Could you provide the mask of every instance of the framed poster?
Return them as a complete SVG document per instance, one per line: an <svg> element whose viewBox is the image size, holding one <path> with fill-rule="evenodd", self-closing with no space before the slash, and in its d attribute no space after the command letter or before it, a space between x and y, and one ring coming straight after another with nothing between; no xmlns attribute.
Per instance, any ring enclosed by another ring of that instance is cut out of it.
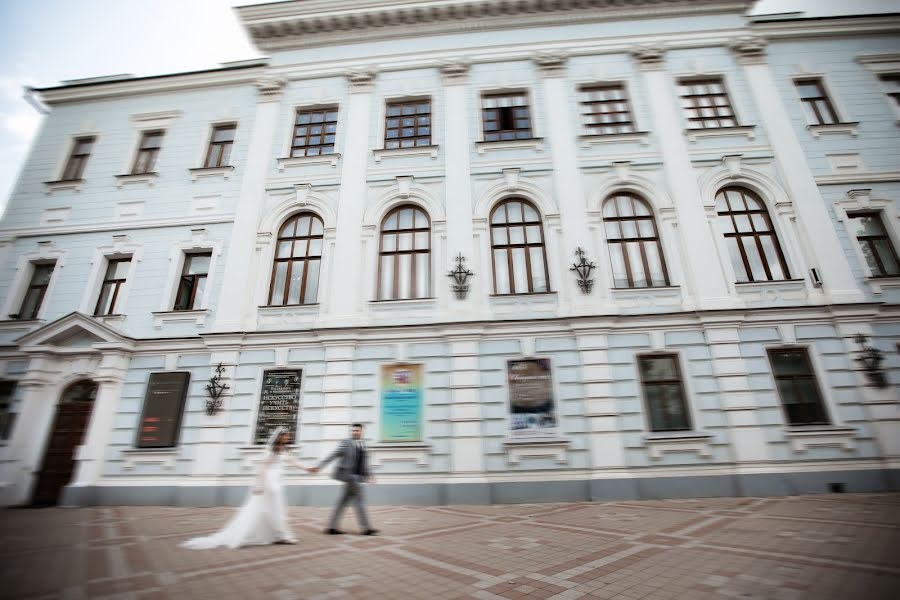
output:
<svg viewBox="0 0 900 600"><path fill-rule="evenodd" d="M422 442L422 409L424 364L394 364L382 366L381 404L381 432L380 441L385 442Z"/></svg>
<svg viewBox="0 0 900 600"><path fill-rule="evenodd" d="M510 421L511 437L557 437L558 425L553 391L550 360L542 358L514 359L507 362L510 409Z"/></svg>
<svg viewBox="0 0 900 600"><path fill-rule="evenodd" d="M264 371L259 402L259 408L253 443L258 444L265 444L272 432L279 426L291 433L292 439L296 441L296 432L299 412L301 381L302 370L298 369L279 369Z"/></svg>
<svg viewBox="0 0 900 600"><path fill-rule="evenodd" d="M150 374L135 446L139 448L152 448L173 447L177 444L190 378L190 372L162 372Z"/></svg>

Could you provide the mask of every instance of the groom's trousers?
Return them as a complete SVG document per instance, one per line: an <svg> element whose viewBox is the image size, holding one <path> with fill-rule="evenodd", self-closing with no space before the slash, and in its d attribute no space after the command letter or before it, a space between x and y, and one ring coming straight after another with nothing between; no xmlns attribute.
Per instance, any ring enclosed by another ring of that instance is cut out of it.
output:
<svg viewBox="0 0 900 600"><path fill-rule="evenodd" d="M354 504L360 526L365 530L371 529L366 510L363 491L362 478L357 475L352 475L349 481L344 482L344 490L339 502L335 507L330 520L329 525L329 529L338 529L338 525L342 514L347 504L351 502Z"/></svg>

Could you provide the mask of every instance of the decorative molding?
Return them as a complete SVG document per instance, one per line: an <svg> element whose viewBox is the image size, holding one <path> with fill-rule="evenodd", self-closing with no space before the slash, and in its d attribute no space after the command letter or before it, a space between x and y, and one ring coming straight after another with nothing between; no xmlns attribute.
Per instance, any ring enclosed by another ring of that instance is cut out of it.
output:
<svg viewBox="0 0 900 600"><path fill-rule="evenodd" d="M763 37L756 35L743 35L736 38L730 45L731 50L735 53L740 64L748 65L753 64L764 64L766 61L766 48L767 42Z"/></svg>
<svg viewBox="0 0 900 600"><path fill-rule="evenodd" d="M50 181L44 182L46 189L46 194L51 195L55 192L69 190L73 190L76 192L80 192L85 180L83 179L79 179L75 180L66 180Z"/></svg>
<svg viewBox="0 0 900 600"><path fill-rule="evenodd" d="M805 126L814 138L818 139L821 135L840 134L847 134L854 138L858 137L858 128L859 122L848 122L846 123L822 124L812 124Z"/></svg>
<svg viewBox="0 0 900 600"><path fill-rule="evenodd" d="M541 440L537 439L511 439L504 442L508 463L514 465L519 464L524 458L551 458L558 464L568 464L568 456L569 440L560 439Z"/></svg>
<svg viewBox="0 0 900 600"><path fill-rule="evenodd" d="M815 176L815 180L817 184L830 185L881 183L900 182L900 171L883 171L881 172L851 173L845 173L821 175Z"/></svg>
<svg viewBox="0 0 900 600"><path fill-rule="evenodd" d="M445 85L462 84L466 82L468 78L470 67L469 63L459 60L448 60L440 63L438 67Z"/></svg>
<svg viewBox="0 0 900 600"><path fill-rule="evenodd" d="M320 306L317 302L316 304L310 304L291 306L261 306L257 308L257 323L259 327L263 327L267 329L277 328L279 326L292 326L300 324L312 324L318 319L320 311Z"/></svg>
<svg viewBox="0 0 900 600"><path fill-rule="evenodd" d="M265 77L255 80L254 85L256 88L258 96L258 101L264 102L273 101L279 101L283 93L287 81L281 78Z"/></svg>
<svg viewBox="0 0 900 600"><path fill-rule="evenodd" d="M205 177L218 177L220 176L227 180L234 170L234 166L226 165L228 166L188 168L192 181L196 181L200 178Z"/></svg>
<svg viewBox="0 0 900 600"><path fill-rule="evenodd" d="M816 427L812 426L808 428L790 428L785 431L785 436L794 452L805 452L810 449L821 448L837 448L852 453L855 449L854 437L855 429L847 427Z"/></svg>
<svg viewBox="0 0 900 600"><path fill-rule="evenodd" d="M706 138L721 138L728 137L743 136L750 140L755 139L755 126L751 125L743 126L723 127L704 129L692 129L688 128L683 131L690 142L695 142L699 139Z"/></svg>
<svg viewBox="0 0 900 600"><path fill-rule="evenodd" d="M333 153L314 156L294 157L289 157L277 158L278 169L281 173L287 168L292 168L320 164L329 164L333 167L336 167L338 162L341 157L341 153Z"/></svg>
<svg viewBox="0 0 900 600"><path fill-rule="evenodd" d="M374 87L374 83L376 75L374 71L363 68L361 69L353 69L344 73L348 84L349 93L362 93L371 92Z"/></svg>
<svg viewBox="0 0 900 600"><path fill-rule="evenodd" d="M479 155L484 155L487 151L532 149L539 152L543 150L544 142L544 138L531 138L527 139L492 141L475 141L476 149Z"/></svg>
<svg viewBox="0 0 900 600"><path fill-rule="evenodd" d="M438 155L439 145L429 145L427 146L420 146L405 148L393 148L389 149L385 148L377 149L373 149L374 158L376 163L380 163L383 158L412 157L428 156L432 159L436 159Z"/></svg>
<svg viewBox="0 0 900 600"><path fill-rule="evenodd" d="M197 326L201 326L205 324L206 319L209 315L210 311L206 308L201 310L165 311L156 311L152 312L154 319L154 328L160 329L164 324L175 323L180 323L193 324Z"/></svg>
<svg viewBox="0 0 900 600"><path fill-rule="evenodd" d="M649 146L649 132L635 132L608 134L592 134L580 135L578 138L583 148L589 148L594 145L627 143L638 143L643 146Z"/></svg>
<svg viewBox="0 0 900 600"><path fill-rule="evenodd" d="M131 449L122 451L124 461L122 467L125 470L133 470L138 464L144 464L155 465L167 470L174 469L180 453L179 449L167 449Z"/></svg>
<svg viewBox="0 0 900 600"><path fill-rule="evenodd" d="M128 184L141 183L146 183L147 185L152 187L158 178L159 174L158 172L147 172L149 173L127 174L116 175L115 177L117 181L117 187L120 188Z"/></svg>
<svg viewBox="0 0 900 600"><path fill-rule="evenodd" d="M539 52L533 55L532 60L536 67L540 76L545 77L560 77L565 75L567 59L565 53L544 51L545 52Z"/></svg>
<svg viewBox="0 0 900 600"><path fill-rule="evenodd" d="M665 50L661 45L641 44L631 48L630 53L642 70L649 71L660 70L664 68L665 58Z"/></svg>
<svg viewBox="0 0 900 600"><path fill-rule="evenodd" d="M711 449L711 443L713 436L709 434L699 434L694 432L684 433L670 432L672 433L652 433L644 436L644 442L652 459L661 460L666 453L693 453L703 458L710 458L712 454Z"/></svg>
<svg viewBox="0 0 900 600"><path fill-rule="evenodd" d="M373 466L378 467L383 467L386 463L399 462L414 462L417 468L427 468L430 464L429 460L431 449L430 445L423 443L402 444L382 443L367 446L373 453Z"/></svg>

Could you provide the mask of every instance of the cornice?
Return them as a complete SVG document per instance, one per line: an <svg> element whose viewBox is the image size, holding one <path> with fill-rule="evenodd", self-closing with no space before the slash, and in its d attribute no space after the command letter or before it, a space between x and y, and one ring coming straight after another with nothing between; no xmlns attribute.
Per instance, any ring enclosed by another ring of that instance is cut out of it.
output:
<svg viewBox="0 0 900 600"><path fill-rule="evenodd" d="M286 2L240 7L237 11L249 36L260 49L268 52L346 43L450 33L626 19L725 13L744 14L753 2L749 0L577 0L519 0L513 3L489 0L295 0Z"/></svg>
<svg viewBox="0 0 900 600"><path fill-rule="evenodd" d="M886 14L860 17L809 19L793 19L781 21L750 21L748 28L750 32L764 37L769 40L794 39L841 36L860 35L895 34L900 32L900 14Z"/></svg>

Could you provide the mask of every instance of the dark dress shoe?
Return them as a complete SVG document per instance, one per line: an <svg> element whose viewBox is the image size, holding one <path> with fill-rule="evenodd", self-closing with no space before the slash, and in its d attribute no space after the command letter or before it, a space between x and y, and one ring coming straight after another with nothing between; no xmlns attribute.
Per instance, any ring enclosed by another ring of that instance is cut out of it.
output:
<svg viewBox="0 0 900 600"><path fill-rule="evenodd" d="M372 535L377 535L379 532L379 530L371 528L366 530L363 533L363 535L371 536Z"/></svg>
<svg viewBox="0 0 900 600"><path fill-rule="evenodd" d="M344 532L337 529L331 528L325 530L325 533L331 535L339 535L344 533Z"/></svg>

